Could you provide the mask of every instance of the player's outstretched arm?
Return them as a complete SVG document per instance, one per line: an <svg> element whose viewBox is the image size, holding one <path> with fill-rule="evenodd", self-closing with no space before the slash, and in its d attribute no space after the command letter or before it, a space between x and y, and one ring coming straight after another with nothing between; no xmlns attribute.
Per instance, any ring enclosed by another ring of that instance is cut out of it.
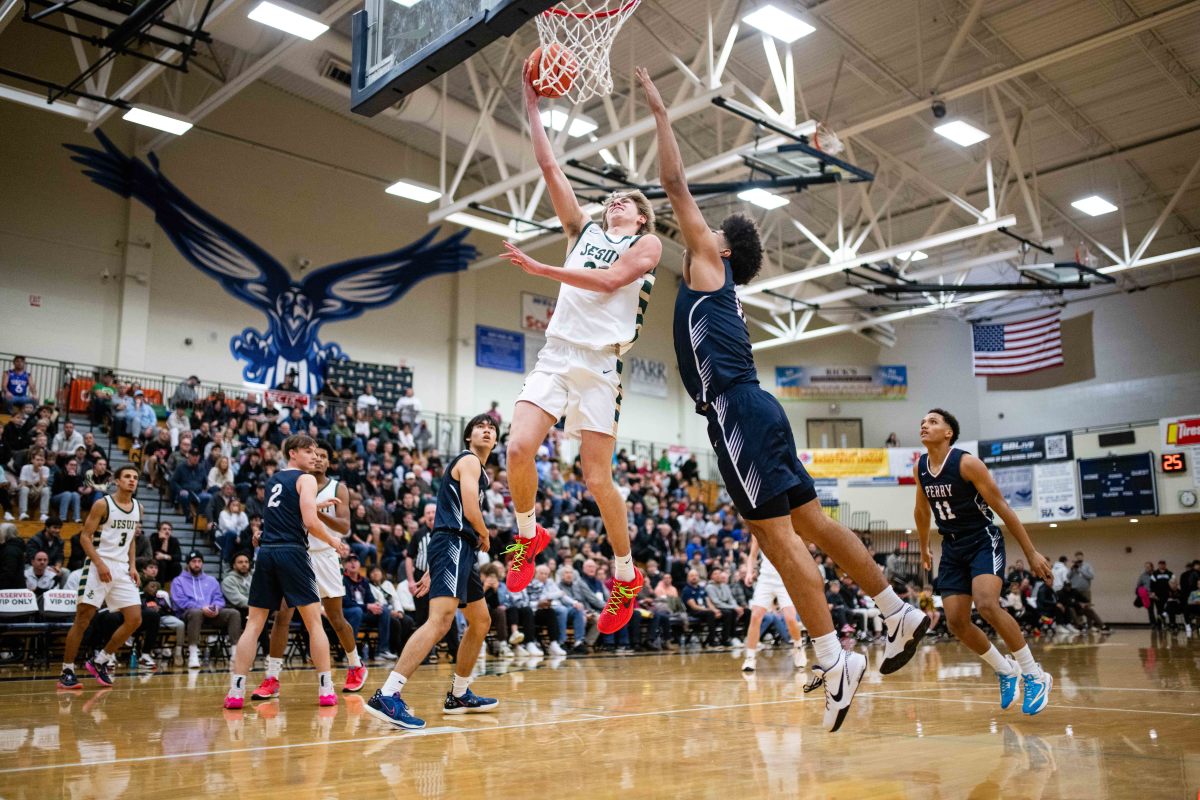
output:
<svg viewBox="0 0 1200 800"><path fill-rule="evenodd" d="M529 77L530 64L526 63L522 70L521 83L536 160L543 173L549 195L556 214L569 240L573 243L588 220L558 162L541 120L538 103L540 99L534 90Z"/></svg>
<svg viewBox="0 0 1200 800"><path fill-rule="evenodd" d="M510 242L503 243L507 251L500 255L530 274L547 278L582 289L599 292L610 293L635 281L657 266L661 258L662 250L661 240L655 235L649 234L641 237L607 269L566 269L545 264L532 258Z"/></svg>
<svg viewBox="0 0 1200 800"><path fill-rule="evenodd" d="M914 512L914 521L919 540L922 565L927 572L932 569L932 554L929 545L929 527L931 522L932 512L927 498L923 491L919 477L919 468L914 464L913 473L916 483L916 498Z"/></svg>
<svg viewBox="0 0 1200 800"><path fill-rule="evenodd" d="M1036 550L1027 531L1003 496L986 465L978 457L965 453L961 459L960 468L962 476L973 484L988 506L998 514L1008 530L1017 540L1028 562L1031 571L1046 581L1051 581L1053 577L1050 562Z"/></svg>
<svg viewBox="0 0 1200 800"><path fill-rule="evenodd" d="M332 515L319 508L317 510L320 521L328 528L345 537L349 532L350 526L349 494L344 484L339 483L336 490L335 495L338 501L334 508L334 512Z"/></svg>
<svg viewBox="0 0 1200 800"><path fill-rule="evenodd" d="M481 549L488 550L490 545L488 529L480 508L478 484L482 470L482 465L478 458L472 454L461 458L452 471L452 476L459 482L463 514L465 518L478 535Z"/></svg>
<svg viewBox="0 0 1200 800"><path fill-rule="evenodd" d="M712 231L689 190L682 158L664 103L655 85L644 67L638 67L636 72L656 124L660 182L670 202L691 259L685 278L691 288L702 291L712 291L724 285L724 268Z"/></svg>

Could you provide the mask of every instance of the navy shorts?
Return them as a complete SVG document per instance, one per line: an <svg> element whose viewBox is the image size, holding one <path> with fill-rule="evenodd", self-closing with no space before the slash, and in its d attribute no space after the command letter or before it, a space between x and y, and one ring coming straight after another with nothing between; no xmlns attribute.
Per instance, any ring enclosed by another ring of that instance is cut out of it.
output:
<svg viewBox="0 0 1200 800"><path fill-rule="evenodd" d="M800 461L789 421L779 401L756 384L741 384L733 387L713 400L707 412L709 437L717 457L718 467L737 510L745 519L756 520L787 516L791 510L816 498L814 483Z"/></svg>
<svg viewBox="0 0 1200 800"><path fill-rule="evenodd" d="M1003 580L1005 574L1006 554L1003 536L998 528L990 526L972 535L943 538L937 577L935 581L935 589L940 596L967 594L972 594L972 580L981 575L995 575Z"/></svg>
<svg viewBox="0 0 1200 800"><path fill-rule="evenodd" d="M427 551L428 571L431 576L429 598L457 597L460 609L470 603L484 598L484 593L475 548L462 537L452 532L436 531L430 536Z"/></svg>
<svg viewBox="0 0 1200 800"><path fill-rule="evenodd" d="M315 575L306 548L286 545L282 546L267 545L259 548L255 562L255 566L248 598L248 605L253 608L278 609L284 600L289 607L296 608L320 602Z"/></svg>

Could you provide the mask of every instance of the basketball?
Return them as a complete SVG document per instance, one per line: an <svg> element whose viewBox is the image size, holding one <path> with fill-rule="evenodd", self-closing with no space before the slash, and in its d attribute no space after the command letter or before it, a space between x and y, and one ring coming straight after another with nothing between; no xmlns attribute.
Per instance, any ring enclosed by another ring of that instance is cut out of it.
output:
<svg viewBox="0 0 1200 800"><path fill-rule="evenodd" d="M558 98L569 92L578 74L578 61L573 52L555 43L546 48L539 47L534 50L526 61L526 75L538 96L548 98Z"/></svg>

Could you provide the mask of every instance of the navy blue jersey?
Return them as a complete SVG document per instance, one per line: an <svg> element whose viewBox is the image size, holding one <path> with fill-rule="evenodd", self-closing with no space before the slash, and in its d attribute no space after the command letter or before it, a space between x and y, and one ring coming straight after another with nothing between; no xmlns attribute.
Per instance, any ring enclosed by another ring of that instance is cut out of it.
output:
<svg viewBox="0 0 1200 800"><path fill-rule="evenodd" d="M932 509L935 522L940 533L958 535L976 533L993 525L993 514L973 483L962 476L960 466L964 451L952 447L940 471L936 476L930 472L927 453L921 456L918 463L918 472L920 484Z"/></svg>
<svg viewBox="0 0 1200 800"><path fill-rule="evenodd" d="M446 466L436 500L436 514L433 528L435 532L452 532L465 538L474 546L478 546L478 535L464 515L460 483L452 474L453 469L464 457L474 455L470 449L464 449ZM484 495L490 483L486 470L481 469L478 490L480 511L483 511L485 499Z"/></svg>
<svg viewBox="0 0 1200 800"><path fill-rule="evenodd" d="M735 288L728 260L723 259L725 271L725 283L720 289L709 292L695 291L682 282L678 291L674 315L673 338L681 378L686 390L696 404L700 414L710 402L733 386L740 384L758 384L758 379L745 318Z"/></svg>
<svg viewBox="0 0 1200 800"><path fill-rule="evenodd" d="M305 474L302 470L288 468L277 472L266 484L266 502L263 519L262 545L293 545L308 548L308 534L301 515L298 490L296 485L299 478Z"/></svg>

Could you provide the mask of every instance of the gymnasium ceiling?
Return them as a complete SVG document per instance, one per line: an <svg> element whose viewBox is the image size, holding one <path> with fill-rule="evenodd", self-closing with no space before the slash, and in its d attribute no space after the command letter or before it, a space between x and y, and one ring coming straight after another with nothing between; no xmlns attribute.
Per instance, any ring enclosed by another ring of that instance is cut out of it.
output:
<svg viewBox="0 0 1200 800"><path fill-rule="evenodd" d="M1200 0L839 0L778 2L817 28L790 46L795 61L796 121L820 120L836 132L848 130L846 159L875 173L874 183L821 186L790 196L789 206L770 212L728 196L705 202L714 222L731 209L750 213L760 222L770 247L763 277L790 274L827 263L841 238L865 253L980 223L980 218L947 196L990 214L987 175L990 157L997 217L1016 216L1015 232L1037 241L1061 241L1054 258L1025 256L1024 261L1070 260L1081 243L1119 282L1090 292L1129 290L1200 275ZM154 75L126 98L178 111L198 122L254 81L273 87L437 158L441 147L440 80L400 108L369 119L349 113L348 87L327 76L328 66L349 62L349 16L362 3L303 0L297 4L330 20L333 29L312 42L299 41L247 19L247 0L216 0L220 15L207 26L216 40L187 76ZM640 98L629 85L635 63L647 66L666 98L701 95L677 64L681 60L705 80L709 21L718 53L733 23L760 3L756 0L644 0L614 46L612 109L623 124L646 116ZM492 134L471 154L456 199L532 167L512 66L537 43L536 29L529 25L512 39L496 41L473 59L474 79L465 65L447 75L447 172L455 174L481 107L480 95L498 86L504 93L492 117ZM974 318L1057 301L1057 295L1020 294L962 306L953 284L1016 280L1015 241L993 233L928 249L929 259L911 264L885 259L907 273L948 270L930 280L947 284L947 291L903 299L905 305L935 304L939 312ZM724 111L709 106L674 123L689 166L751 145L771 135ZM765 46L785 48L742 23L720 81L745 87L775 109L781 108ZM20 20L19 2L0 2L0 66L30 71L28 40L60 50L66 73L74 67L69 39L33 28ZM887 342L889 322L868 323L895 306L867 295L825 302L809 327L868 322L857 331ZM776 289L778 295L811 300L847 287L846 276L836 272ZM961 118L991 135L983 144L961 147L932 132L935 124ZM1119 211L1091 218L1070 204L1093 193L1117 204ZM762 321L768 304L788 335L803 333L785 313L788 302L758 294ZM142 63L117 64L107 86L110 94L138 75ZM599 138L612 132L604 106L593 99L580 111L598 122ZM739 163L707 174L702 180L749 178L748 169ZM648 151L653 133L633 139L635 169ZM935 120L928 104L932 96L945 96L946 120ZM517 200L526 205L536 185L531 182L516 189ZM530 217L543 220L554 214L544 199ZM114 114L84 103L79 107L106 120ZM1129 267L1137 252L1157 263ZM655 165L648 161L645 181L654 181ZM507 207L503 193L486 204ZM403 176L380 175L381 185ZM179 14L194 0L178 0ZM571 138L567 150L587 142ZM949 269L970 260L970 269ZM153 143L168 148L169 136Z"/></svg>

